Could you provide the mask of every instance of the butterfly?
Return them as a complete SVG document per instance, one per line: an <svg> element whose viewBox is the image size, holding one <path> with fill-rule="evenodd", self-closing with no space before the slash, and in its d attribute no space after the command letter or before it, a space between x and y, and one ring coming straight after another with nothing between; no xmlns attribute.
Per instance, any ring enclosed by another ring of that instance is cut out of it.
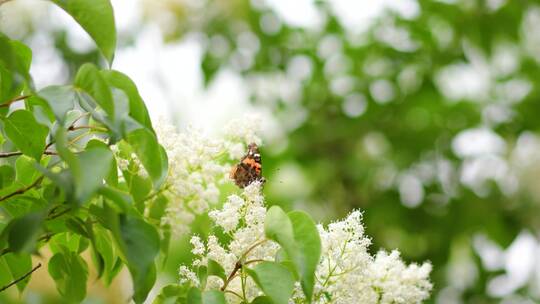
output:
<svg viewBox="0 0 540 304"><path fill-rule="evenodd" d="M239 163L232 168L230 173L230 177L235 183L239 188L244 188L250 184L255 181L265 182L265 180L262 176L262 171L261 156L258 147L255 143L248 144L248 150L246 155L241 159Z"/></svg>

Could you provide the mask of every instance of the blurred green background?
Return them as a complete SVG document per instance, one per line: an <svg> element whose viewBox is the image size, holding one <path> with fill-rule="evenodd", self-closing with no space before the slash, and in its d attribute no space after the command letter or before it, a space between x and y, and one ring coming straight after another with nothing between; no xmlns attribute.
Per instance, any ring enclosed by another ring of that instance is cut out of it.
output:
<svg viewBox="0 0 540 304"><path fill-rule="evenodd" d="M194 0L112 0L118 25L120 46L113 66L135 79L154 119L162 115L182 128L190 123L215 133L227 119L257 112L263 120L265 192L269 203L307 210L318 220L325 223L342 217L355 207L363 210L367 234L373 238L372 250L399 248L406 262L430 260L434 266L432 277L435 287L430 303L540 303L540 75L540 2L523 0L370 1ZM14 0L0 7L0 25L3 32L28 43L35 50L32 72L38 87L51 83L67 82L82 63L90 61L103 65L91 41L65 14L40 1ZM53 284L32 282L26 296L18 300L15 294L8 295L14 301L56 303ZM110 291L94 285L87 303L124 303L122 276ZM161 281L175 280L178 264L189 261L185 238L174 245ZM208 222L201 219L193 229L203 233Z"/></svg>

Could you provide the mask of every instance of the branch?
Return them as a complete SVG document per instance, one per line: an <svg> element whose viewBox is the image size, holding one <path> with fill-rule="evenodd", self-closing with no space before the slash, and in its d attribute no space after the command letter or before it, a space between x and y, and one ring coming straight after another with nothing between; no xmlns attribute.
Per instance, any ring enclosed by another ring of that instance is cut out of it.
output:
<svg viewBox="0 0 540 304"><path fill-rule="evenodd" d="M18 283L23 280L29 276L39 268L42 266L41 263L38 263L37 265L28 272L21 277L15 280L1 288L0 287L0 292L1 292L14 285Z"/></svg>
<svg viewBox="0 0 540 304"><path fill-rule="evenodd" d="M31 96L32 95L20 95L22 96L18 96L2 104L0 104L0 107L8 107L13 103L17 101L19 101L27 98ZM9 0L0 0L0 5L7 2L7 1L11 1Z"/></svg>
<svg viewBox="0 0 540 304"><path fill-rule="evenodd" d="M0 201L3 201L8 199L14 196L25 193L27 191L39 185L42 180L43 180L44 176L43 175L38 178L30 185L26 187L22 188L19 189L11 193L4 196L0 197Z"/></svg>

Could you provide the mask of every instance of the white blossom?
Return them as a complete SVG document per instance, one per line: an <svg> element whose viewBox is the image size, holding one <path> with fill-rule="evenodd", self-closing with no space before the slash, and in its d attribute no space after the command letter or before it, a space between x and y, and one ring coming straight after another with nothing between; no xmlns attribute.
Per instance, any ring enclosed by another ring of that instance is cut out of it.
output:
<svg viewBox="0 0 540 304"><path fill-rule="evenodd" d="M412 264L408 266L400 259L399 252L395 250L390 253L382 251L373 256L367 251L371 241L364 233L361 211L353 211L344 219L330 224L326 227L318 224L318 229L321 240L322 252L320 261L316 271L316 281L313 302L321 304L326 303L351 304L355 303L378 304L389 304L393 303L406 304L420 303L428 297L432 286L428 279L432 267L428 262L421 265ZM214 222L230 235L231 239L227 244L221 244L216 236L210 235L206 243L207 253L195 262L196 266L208 259L213 259L222 265L228 275L235 269L236 263L262 260L273 261L279 248L277 244L264 238L264 220L266 212L260 183L255 182L244 189L241 195L231 195L221 209L211 211L210 215ZM249 301L262 293L251 279L247 279L243 288ZM297 281L290 303L303 303L305 299L300 285ZM236 293L242 293L242 281L238 275L227 286L227 290ZM205 247L197 236L191 239L194 254L201 255ZM205 289L221 289L223 282L214 280ZM228 303L240 303L241 299L227 292Z"/></svg>
<svg viewBox="0 0 540 304"><path fill-rule="evenodd" d="M255 123L249 119L243 119L229 123L225 129L226 133L220 138L210 138L197 129L189 127L185 132L178 132L175 127L161 120L156 124L155 128L159 141L168 154L169 168L166 184L167 191L164 193L169 200L165 215L162 219L162 224L170 226L177 236L189 232L189 226L197 216L204 213L217 204L220 193L220 185L228 179L228 174L231 168L246 152L246 146L253 141L260 142L260 139L253 132ZM233 217L223 227L228 231L234 228L235 221ZM230 213L218 213L214 212L211 216L221 217L224 221ZM234 209L234 203L229 202L233 204L224 210Z"/></svg>

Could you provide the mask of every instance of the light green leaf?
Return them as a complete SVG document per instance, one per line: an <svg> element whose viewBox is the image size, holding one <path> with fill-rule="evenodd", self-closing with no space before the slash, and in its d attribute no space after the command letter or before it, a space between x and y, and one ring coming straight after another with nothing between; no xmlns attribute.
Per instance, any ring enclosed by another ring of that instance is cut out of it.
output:
<svg viewBox="0 0 540 304"><path fill-rule="evenodd" d="M187 295L187 303L192 304L203 304L202 299L202 293L198 288L194 287L193 287L189 289Z"/></svg>
<svg viewBox="0 0 540 304"><path fill-rule="evenodd" d="M160 146L154 133L147 129L141 128L130 132L126 138L127 142L132 146L137 156L153 181L154 189L159 188L165 180L167 173L167 157L164 149Z"/></svg>
<svg viewBox="0 0 540 304"><path fill-rule="evenodd" d="M27 273L32 269L32 260L30 254L19 254L9 253L3 256L3 257L14 281L16 279L21 277ZM30 276L18 282L16 285L20 293L23 292L30 279Z"/></svg>
<svg viewBox="0 0 540 304"><path fill-rule="evenodd" d="M38 123L35 119L32 113L26 110L18 110L14 112L4 121L6 134L13 143L25 154L39 160L44 151L46 143L45 141L48 133L48 128Z"/></svg>
<svg viewBox="0 0 540 304"><path fill-rule="evenodd" d="M268 238L275 241L281 245L290 260L294 265L297 271L292 274L298 274L300 278L303 290L308 300L310 300L312 295L315 277L315 271L320 259L321 246L319 234L315 224L311 218L306 213L297 211L292 212L287 215L277 206L273 206L268 211L265 220L265 233Z"/></svg>
<svg viewBox="0 0 540 304"><path fill-rule="evenodd" d="M100 50L109 63L110 65L112 63L116 46L116 30L113 9L109 0L51 0L74 18L81 26L93 39Z"/></svg>
<svg viewBox="0 0 540 304"><path fill-rule="evenodd" d="M250 304L273 304L272 299L270 297L266 296L258 296L260 297L256 297Z"/></svg>
<svg viewBox="0 0 540 304"><path fill-rule="evenodd" d="M319 233L315 223L307 213L300 211L293 211L288 213L288 216L291 220L296 244L298 250L297 257L298 260L294 261L297 267L301 280L302 288L307 299L310 301L313 293L313 289L315 281L315 272L320 260L321 250L321 242Z"/></svg>
<svg viewBox="0 0 540 304"><path fill-rule="evenodd" d="M287 254L292 261L297 260L297 248L294 237L294 233L292 223L287 215L280 207L276 206L272 206L267 212L265 219L265 233L266 237L280 244Z"/></svg>
<svg viewBox="0 0 540 304"><path fill-rule="evenodd" d="M76 75L74 82L77 87L83 90L90 95L93 99L109 116L112 121L115 111L115 106L113 100L112 93L110 88L96 66L90 63L86 63L80 67Z"/></svg>
<svg viewBox="0 0 540 304"><path fill-rule="evenodd" d="M225 271L221 265L217 262L211 259L208 259L207 267L208 275L209 276L214 275L212 276L216 276L220 278L224 281L226 280L226 275Z"/></svg>
<svg viewBox="0 0 540 304"><path fill-rule="evenodd" d="M62 125L68 112L73 109L76 103L77 99L76 93L71 86L48 86L37 92L37 95L41 98L46 101L49 106L57 119L58 119Z"/></svg>
<svg viewBox="0 0 540 304"><path fill-rule="evenodd" d="M207 290L209 291L204 291L202 294L202 303L205 304L226 304L224 293L220 291L216 290Z"/></svg>
<svg viewBox="0 0 540 304"><path fill-rule="evenodd" d="M251 269L246 270L248 274L252 277L255 282L263 291L267 296L271 298L274 304L287 304L292 294L294 286L294 280L292 275L286 267L274 262L261 262Z"/></svg>
<svg viewBox="0 0 540 304"><path fill-rule="evenodd" d="M127 95L129 102L129 115L138 122L142 125L149 129L152 129L152 127L149 115L147 109L143 100L139 93L137 88L133 81L126 75L120 72L113 70L102 70L101 73L110 86L117 88L121 90Z"/></svg>
<svg viewBox="0 0 540 304"><path fill-rule="evenodd" d="M86 284L88 276L87 266L84 260L76 253L67 251L68 252L58 252L49 260L48 269L50 275L55 281L57 289L64 299L70 302L81 302L86 296Z"/></svg>
<svg viewBox="0 0 540 304"><path fill-rule="evenodd" d="M78 165L80 171L75 174L74 175L76 187L76 196L79 202L82 203L89 199L95 191L97 191L103 184L103 180L108 176L113 156L111 151L102 147L91 147L77 155Z"/></svg>
<svg viewBox="0 0 540 304"><path fill-rule="evenodd" d="M161 290L158 296L154 299L153 304L164 304L169 303L171 304L178 303L177 300L180 297L186 297L188 291L185 285L171 284L170 285L164 286Z"/></svg>

